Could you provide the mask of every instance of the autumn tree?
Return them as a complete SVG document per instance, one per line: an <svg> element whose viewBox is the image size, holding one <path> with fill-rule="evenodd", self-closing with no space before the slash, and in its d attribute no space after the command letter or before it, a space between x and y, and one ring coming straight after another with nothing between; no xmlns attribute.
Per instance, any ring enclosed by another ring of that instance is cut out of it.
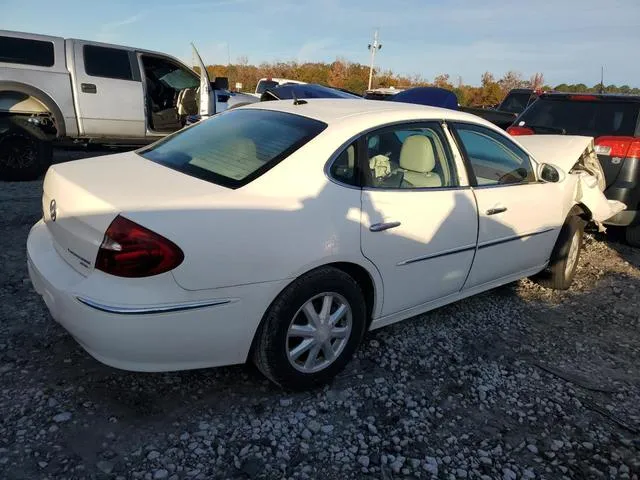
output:
<svg viewBox="0 0 640 480"><path fill-rule="evenodd" d="M444 89L451 90L453 89L453 86L450 81L450 77L449 74L440 74L435 77L433 82L433 86Z"/></svg>
<svg viewBox="0 0 640 480"><path fill-rule="evenodd" d="M531 76L529 82L529 88L535 89L539 89L543 87L544 83L544 76L543 74L538 72Z"/></svg>
<svg viewBox="0 0 640 480"><path fill-rule="evenodd" d="M521 73L511 70L504 74L504 76L497 82L502 90L503 95L505 95L511 90L517 88L521 88L525 85L526 81L523 81Z"/></svg>

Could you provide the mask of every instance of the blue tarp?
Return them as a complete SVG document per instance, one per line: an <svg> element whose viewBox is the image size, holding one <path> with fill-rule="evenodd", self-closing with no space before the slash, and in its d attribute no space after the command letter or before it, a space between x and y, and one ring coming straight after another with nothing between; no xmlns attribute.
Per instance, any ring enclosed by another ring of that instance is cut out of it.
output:
<svg viewBox="0 0 640 480"><path fill-rule="evenodd" d="M390 97L388 101L408 103L440 107L456 110L459 110L457 96L452 92L443 88L433 87L415 87L400 92Z"/></svg>

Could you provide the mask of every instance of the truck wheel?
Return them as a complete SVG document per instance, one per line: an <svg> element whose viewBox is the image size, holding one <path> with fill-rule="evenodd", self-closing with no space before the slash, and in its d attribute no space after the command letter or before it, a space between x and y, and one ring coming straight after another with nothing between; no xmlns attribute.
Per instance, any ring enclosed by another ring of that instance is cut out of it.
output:
<svg viewBox="0 0 640 480"><path fill-rule="evenodd" d="M533 281L545 287L560 290L564 290L569 289L573 281L579 260L582 247L585 221L577 215L571 215L565 221L551 254L550 261L547 269L532 278Z"/></svg>
<svg viewBox="0 0 640 480"><path fill-rule="evenodd" d="M47 169L52 161L52 144L41 131L21 118L10 118L8 123L8 127L0 136L0 180L11 181L25 181L38 179Z"/></svg>
<svg viewBox="0 0 640 480"><path fill-rule="evenodd" d="M632 225L634 226L629 226L625 228L625 237L628 244L636 248L640 248L640 225Z"/></svg>

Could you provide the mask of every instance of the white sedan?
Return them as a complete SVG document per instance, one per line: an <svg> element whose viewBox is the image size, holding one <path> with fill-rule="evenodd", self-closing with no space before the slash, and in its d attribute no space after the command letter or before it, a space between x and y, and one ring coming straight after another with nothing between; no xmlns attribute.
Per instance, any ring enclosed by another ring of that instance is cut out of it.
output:
<svg viewBox="0 0 640 480"><path fill-rule="evenodd" d="M555 288L568 288L576 271L585 222L603 220L625 207L602 196L603 178L590 138L542 136L525 139L527 147L478 117L456 111L390 102L318 99L259 103L225 112L137 151L52 165L44 180L43 217L31 230L27 243L29 272L35 289L41 294L52 315L95 358L111 366L133 371L169 371L242 363L251 358L268 378L283 387L300 389L327 382L345 366L367 332L532 274Z"/></svg>

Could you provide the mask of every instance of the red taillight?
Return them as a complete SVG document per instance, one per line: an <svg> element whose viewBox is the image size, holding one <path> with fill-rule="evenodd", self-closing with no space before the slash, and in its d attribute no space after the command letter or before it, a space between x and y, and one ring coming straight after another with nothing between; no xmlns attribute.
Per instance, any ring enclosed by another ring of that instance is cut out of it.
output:
<svg viewBox="0 0 640 480"><path fill-rule="evenodd" d="M535 134L534 130L531 129L526 127L516 126L509 126L506 131L511 135L515 136L526 135L533 135Z"/></svg>
<svg viewBox="0 0 640 480"><path fill-rule="evenodd" d="M172 270L182 263L184 255L180 248L168 239L125 218L118 215L107 228L97 256L95 265L97 269L109 274L122 277L136 278L152 276Z"/></svg>
<svg viewBox="0 0 640 480"><path fill-rule="evenodd" d="M614 157L625 158L629 157L634 158L640 158L640 139L633 137L601 136L595 139L595 150L597 154L599 154Z"/></svg>
<svg viewBox="0 0 640 480"><path fill-rule="evenodd" d="M576 95L572 95L568 96L569 100L578 101L594 101L598 100L598 97L593 95L589 95L580 94Z"/></svg>

